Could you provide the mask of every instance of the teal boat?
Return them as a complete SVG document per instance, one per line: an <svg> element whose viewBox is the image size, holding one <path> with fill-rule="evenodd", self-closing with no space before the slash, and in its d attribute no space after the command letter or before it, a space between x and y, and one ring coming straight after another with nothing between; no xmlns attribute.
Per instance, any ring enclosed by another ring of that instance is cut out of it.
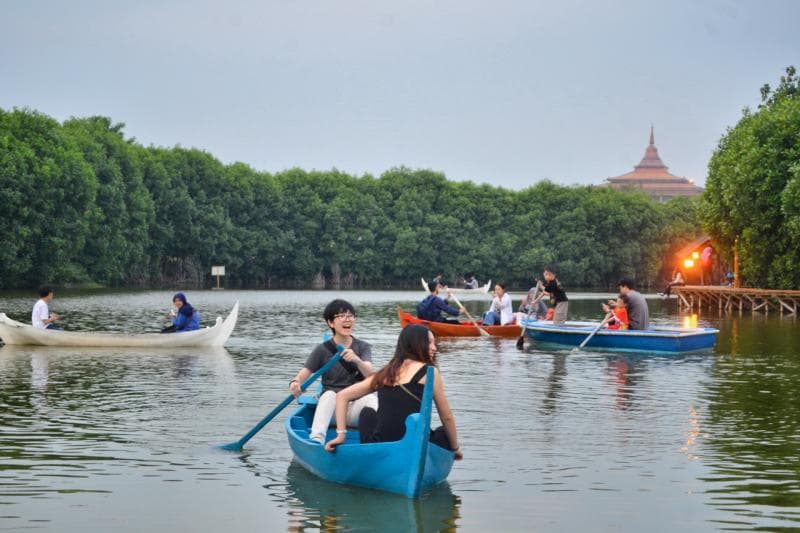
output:
<svg viewBox="0 0 800 533"><path fill-rule="evenodd" d="M585 345L585 349L592 349L627 352L682 353L713 349L719 330L710 328L654 327L647 330L631 330L599 329ZM578 346L598 328L600 322L577 322L569 321L562 325L556 325L549 321L523 320L527 336L538 343L568 346Z"/></svg>
<svg viewBox="0 0 800 533"><path fill-rule="evenodd" d="M339 445L333 453L325 451L323 446L308 437L316 406L316 398L304 396L300 398L300 407L286 420L285 425L290 446L298 463L314 474L328 481L380 490L404 495L409 498L416 498L427 489L445 480L449 474L454 460L453 452L429 442L432 407L434 375L433 367L428 367L420 412L409 415L406 420L406 433L400 441L361 444L358 430L348 430L345 443ZM336 437L335 429L330 428L325 441Z"/></svg>

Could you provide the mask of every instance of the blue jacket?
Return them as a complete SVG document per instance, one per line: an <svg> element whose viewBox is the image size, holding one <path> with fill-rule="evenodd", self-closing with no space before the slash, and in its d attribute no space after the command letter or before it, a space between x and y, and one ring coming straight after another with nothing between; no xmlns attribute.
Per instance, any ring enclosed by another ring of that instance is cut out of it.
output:
<svg viewBox="0 0 800 533"><path fill-rule="evenodd" d="M459 309L448 306L442 298L432 294L430 294L421 302L417 305L417 314L418 318L431 321L442 321L441 313L443 312L455 316L459 316Z"/></svg>
<svg viewBox="0 0 800 533"><path fill-rule="evenodd" d="M178 313L173 322L176 331L191 331L200 329L200 321L199 312L193 309L190 315L183 313Z"/></svg>

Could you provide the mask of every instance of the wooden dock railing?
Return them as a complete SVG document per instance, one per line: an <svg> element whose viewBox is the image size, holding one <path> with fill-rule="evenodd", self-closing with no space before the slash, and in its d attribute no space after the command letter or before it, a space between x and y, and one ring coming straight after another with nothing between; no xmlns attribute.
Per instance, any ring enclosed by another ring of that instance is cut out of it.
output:
<svg viewBox="0 0 800 533"><path fill-rule="evenodd" d="M700 286L688 285L686 286L673 286L671 291L677 295L679 307L688 309L708 307L728 311L737 309L741 311L747 308L753 312L760 311L768 314L772 308L775 312L797 314L800 303L800 290L776 290L752 288L740 288L717 286Z"/></svg>

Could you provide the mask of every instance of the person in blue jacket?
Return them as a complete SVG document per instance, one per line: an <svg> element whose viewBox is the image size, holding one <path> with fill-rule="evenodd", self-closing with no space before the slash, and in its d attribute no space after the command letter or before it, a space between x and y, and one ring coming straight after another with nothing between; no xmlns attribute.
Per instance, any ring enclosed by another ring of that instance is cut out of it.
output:
<svg viewBox="0 0 800 533"><path fill-rule="evenodd" d="M428 286L430 294L417 305L417 317L429 321L458 323L457 319L453 320L442 316L442 312L456 317L460 314L466 312L463 306L456 308L447 305L443 298L439 297L439 293L444 286L433 279Z"/></svg>
<svg viewBox="0 0 800 533"><path fill-rule="evenodd" d="M177 314L174 315L173 324L169 327L162 330L162 333L180 332L196 330L200 329L200 318L199 313L192 305L188 303L184 294L180 292L174 295L173 299L173 303L177 310Z"/></svg>

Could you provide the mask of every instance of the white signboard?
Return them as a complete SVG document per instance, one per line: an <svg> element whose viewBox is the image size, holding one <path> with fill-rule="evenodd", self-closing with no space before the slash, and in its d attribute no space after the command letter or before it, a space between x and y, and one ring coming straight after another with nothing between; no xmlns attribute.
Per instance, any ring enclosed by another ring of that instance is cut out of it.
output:
<svg viewBox="0 0 800 533"><path fill-rule="evenodd" d="M211 274L214 276L224 276L225 274L225 266L212 266L212 270Z"/></svg>

